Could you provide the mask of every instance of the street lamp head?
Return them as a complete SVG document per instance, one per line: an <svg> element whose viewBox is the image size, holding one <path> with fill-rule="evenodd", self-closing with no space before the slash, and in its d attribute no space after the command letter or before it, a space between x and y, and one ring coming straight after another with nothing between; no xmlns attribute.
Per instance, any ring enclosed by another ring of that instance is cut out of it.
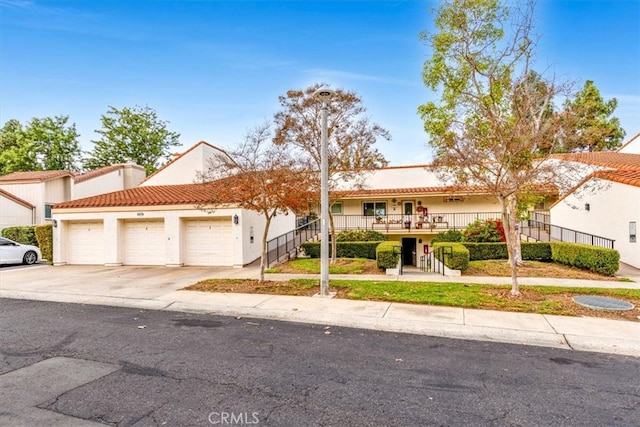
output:
<svg viewBox="0 0 640 427"><path fill-rule="evenodd" d="M325 87L320 87L322 88L317 89L313 94L314 97L319 99L323 101L326 101L332 98L335 93L335 91L329 88Z"/></svg>

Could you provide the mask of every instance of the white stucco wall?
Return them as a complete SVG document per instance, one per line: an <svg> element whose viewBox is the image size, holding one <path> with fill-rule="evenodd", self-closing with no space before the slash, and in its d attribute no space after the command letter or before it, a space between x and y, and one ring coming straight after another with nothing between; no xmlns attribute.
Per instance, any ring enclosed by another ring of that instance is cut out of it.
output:
<svg viewBox="0 0 640 427"><path fill-rule="evenodd" d="M639 133L621 147L618 152L622 153L635 154L640 154L640 133Z"/></svg>
<svg viewBox="0 0 640 427"><path fill-rule="evenodd" d="M572 194L551 208L550 212L552 224L570 229L587 233L615 240L614 248L620 252L621 261L640 269L640 237L635 244L629 241L629 222L636 221L636 227L640 229L640 188L633 186L614 182L599 180L591 180L592 187L600 189L597 191ZM587 203L589 204L589 212L584 208Z"/></svg>
<svg viewBox="0 0 640 427"><path fill-rule="evenodd" d="M199 143L195 147L160 170L154 175L149 177L146 181L140 184L140 186L172 185L183 184L191 184L197 181L198 173L204 172L208 169L210 162L217 154L222 152L207 144Z"/></svg>
<svg viewBox="0 0 640 427"><path fill-rule="evenodd" d="M71 200L78 199L111 192L123 190L135 187L145 178L145 171L141 166L135 165L123 165L123 167L95 177L74 183L73 187Z"/></svg>
<svg viewBox="0 0 640 427"><path fill-rule="evenodd" d="M33 225L33 221L34 221L32 209L29 208L10 199L4 197L0 194L0 230L7 227L14 226L20 226Z"/></svg>
<svg viewBox="0 0 640 427"><path fill-rule="evenodd" d="M164 230L166 242L166 266L180 266L184 264L182 250L184 235L182 221L188 219L221 218L231 223L234 215L238 215L239 221L231 226L232 240L230 248L232 252L233 266L241 267L254 261L260 256L262 237L265 221L261 215L255 212L232 208L217 209L210 214L199 210L175 207L176 208L149 208L142 207L117 210L103 210L83 211L70 209L66 210L55 210L53 216L58 225L53 230L54 265L63 265L68 262L65 247L67 237L67 225L69 221L103 221L104 227L105 265L122 265L122 233L118 224L123 220L132 219L142 219L147 220L160 219L164 220ZM289 215L279 215L274 218L270 228L269 239L295 229L295 215ZM251 244L252 226L254 239Z"/></svg>
<svg viewBox="0 0 640 427"><path fill-rule="evenodd" d="M44 223L45 187L45 183L41 182L35 183L0 184L0 188L14 195L15 196L28 202L35 206L35 221L34 225L38 225Z"/></svg>

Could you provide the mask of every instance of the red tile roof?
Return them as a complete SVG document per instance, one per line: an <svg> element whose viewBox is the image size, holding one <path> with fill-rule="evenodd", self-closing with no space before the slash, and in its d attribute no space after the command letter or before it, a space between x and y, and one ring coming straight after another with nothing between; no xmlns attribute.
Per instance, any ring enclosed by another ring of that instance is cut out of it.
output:
<svg viewBox="0 0 640 427"><path fill-rule="evenodd" d="M614 169L631 169L640 168L640 154L622 153L610 151L602 151L600 152L590 152L572 153L554 154L549 157L567 161L573 161L598 166L606 167Z"/></svg>
<svg viewBox="0 0 640 427"><path fill-rule="evenodd" d="M425 187L403 188L370 189L366 188L357 190L341 191L336 191L335 194L342 195L346 198L352 197L373 196L413 195L430 194L458 195L471 194L488 194L489 190L484 186L468 186L453 185L449 186L437 186ZM545 185L543 186L537 186L536 191L548 194L558 194L558 188L552 185Z"/></svg>
<svg viewBox="0 0 640 427"><path fill-rule="evenodd" d="M57 170L55 171L40 171L18 172L11 173L6 175L0 176L0 182L5 183L13 183L36 182L43 182L68 176L73 177L75 173L64 170Z"/></svg>
<svg viewBox="0 0 640 427"><path fill-rule="evenodd" d="M594 173L594 176L600 178L616 182L633 186L640 187L640 169L633 169L629 170L616 170L598 171Z"/></svg>
<svg viewBox="0 0 640 427"><path fill-rule="evenodd" d="M373 196L400 195L416 195L429 193L432 194L436 193L445 194L457 193L455 194L483 193L487 192L486 188L475 187L446 186L448 187L426 187L404 188L364 189L345 191L336 191L335 194L342 194L346 197Z"/></svg>
<svg viewBox="0 0 640 427"><path fill-rule="evenodd" d="M36 207L35 206L31 204L31 203L20 198L7 191L0 189L0 196L3 196L13 201L30 209L34 209Z"/></svg>
<svg viewBox="0 0 640 427"><path fill-rule="evenodd" d="M177 205L192 205L205 204L210 200L211 192L216 188L208 184L184 184L180 185L173 185L138 187L60 203L53 206L54 209L80 208L107 207L146 206ZM234 203L231 199L229 202Z"/></svg>

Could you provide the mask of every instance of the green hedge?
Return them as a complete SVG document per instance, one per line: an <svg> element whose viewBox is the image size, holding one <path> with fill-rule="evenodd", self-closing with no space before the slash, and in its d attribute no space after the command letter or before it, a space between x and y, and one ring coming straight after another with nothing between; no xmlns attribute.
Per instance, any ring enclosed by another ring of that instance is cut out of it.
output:
<svg viewBox="0 0 640 427"><path fill-rule="evenodd" d="M336 239L337 242L368 242L373 241L375 242L386 241L387 237L383 234L374 230L370 230L352 229L350 230L344 230L337 234Z"/></svg>
<svg viewBox="0 0 640 427"><path fill-rule="evenodd" d="M496 259L507 259L508 257L507 248L506 243L501 242L491 243L480 243L464 242L463 245L468 249L470 261Z"/></svg>
<svg viewBox="0 0 640 427"><path fill-rule="evenodd" d="M592 271L611 276L615 275L619 267L619 251L594 246L563 242L521 242L523 260L553 261L558 263ZM508 259L506 243L477 243L465 242L461 244L469 250L469 260ZM451 243L436 243L434 248L440 245L453 244Z"/></svg>
<svg viewBox="0 0 640 427"><path fill-rule="evenodd" d="M37 239L40 250L43 258L49 261L49 263L53 263L53 249L52 242L53 238L52 233L52 224L46 224L39 226L35 227L35 235Z"/></svg>
<svg viewBox="0 0 640 427"><path fill-rule="evenodd" d="M38 242L35 235L35 226L15 226L13 227L7 227L2 230L2 237L18 242L18 243L36 246L38 246Z"/></svg>
<svg viewBox="0 0 640 427"><path fill-rule="evenodd" d="M389 269L396 268L399 262L400 258L400 251L401 245L396 241L386 241L381 243L377 246L376 251L377 267L381 269Z"/></svg>
<svg viewBox="0 0 640 427"><path fill-rule="evenodd" d="M589 270L609 276L614 276L618 270L619 266L619 252L613 249L609 249L587 245L562 242L552 242L551 247L552 257L555 262L562 264Z"/></svg>
<svg viewBox="0 0 640 427"><path fill-rule="evenodd" d="M463 242L462 244L470 251L470 261L480 260L499 259L508 259L507 245L503 242L487 243L481 243ZM551 261L552 259L550 243L546 242L522 242L521 247L523 260Z"/></svg>
<svg viewBox="0 0 640 427"><path fill-rule="evenodd" d="M344 258L359 258L376 259L376 247L382 242L336 242L337 248L337 257ZM302 246L309 257L314 258L320 258L320 242L305 242ZM329 245L329 255L331 255L332 251L331 245Z"/></svg>
<svg viewBox="0 0 640 427"><path fill-rule="evenodd" d="M539 261L548 262L553 260L552 255L551 244L548 242L522 242L521 247L523 260L535 260Z"/></svg>
<svg viewBox="0 0 640 427"><path fill-rule="evenodd" d="M462 243L448 242L437 242L432 246L439 260L443 262L449 269L463 271L468 268L470 259L470 252ZM439 251L436 249L443 246L445 247L449 246L452 247L452 254L449 256L444 255L444 261L439 258Z"/></svg>

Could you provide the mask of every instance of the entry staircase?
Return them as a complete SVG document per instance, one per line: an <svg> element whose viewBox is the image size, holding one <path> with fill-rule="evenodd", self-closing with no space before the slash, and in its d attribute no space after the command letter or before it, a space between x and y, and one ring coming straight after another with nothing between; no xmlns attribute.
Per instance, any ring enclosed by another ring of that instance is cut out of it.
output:
<svg viewBox="0 0 640 427"><path fill-rule="evenodd" d="M309 221L306 217L298 218L298 227L290 232L281 235L267 242L266 259L266 266L269 268L275 265L297 257L303 243L310 241L318 241L321 232L320 219Z"/></svg>

